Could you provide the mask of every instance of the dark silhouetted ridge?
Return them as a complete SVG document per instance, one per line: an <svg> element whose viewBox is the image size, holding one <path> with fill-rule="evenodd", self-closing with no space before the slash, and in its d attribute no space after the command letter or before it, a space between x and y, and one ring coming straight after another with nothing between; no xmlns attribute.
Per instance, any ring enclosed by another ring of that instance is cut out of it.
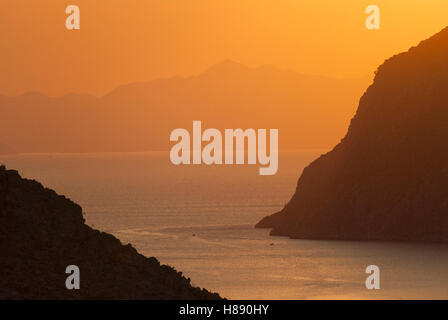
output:
<svg viewBox="0 0 448 320"><path fill-rule="evenodd" d="M17 171L6 170L4 166L0 166L0 299L220 299L218 295L199 288L192 287L189 280L169 266L162 265L154 258L147 258L137 252L130 244L124 245L114 236L91 228L85 224L81 207L63 196L58 195L52 190L45 188L38 182L21 178ZM67 265L77 265L80 269L80 290L69 290L64 286L67 276L65 272Z"/></svg>
<svg viewBox="0 0 448 320"><path fill-rule="evenodd" d="M448 138L448 28L406 52L388 59L378 70L373 83L361 98L357 112L351 123L344 139L330 152L321 156L305 168L298 182L296 191L289 203L279 212L264 218L258 223L257 227L272 228L271 234L306 239L377 240L420 241L448 241L448 149L446 145Z"/></svg>

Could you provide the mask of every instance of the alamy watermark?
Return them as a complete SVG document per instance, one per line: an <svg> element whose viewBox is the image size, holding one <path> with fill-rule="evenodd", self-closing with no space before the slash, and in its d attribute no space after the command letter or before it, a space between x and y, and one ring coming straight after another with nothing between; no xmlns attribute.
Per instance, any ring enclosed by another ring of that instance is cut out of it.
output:
<svg viewBox="0 0 448 320"><path fill-rule="evenodd" d="M178 142L171 148L170 155L171 162L176 165L185 164L204 164L209 165L214 164L218 165L225 164L245 164L246 152L247 149L247 164L260 164L259 175L274 175L278 169L278 129L269 129L269 155L267 151L267 129L247 129L243 131L242 129L224 129L224 144L223 141L223 136L219 130L211 128L207 129L202 132L202 125L201 121L193 121L193 133L191 138L188 130L181 128L173 130L170 135L170 141ZM203 146L201 143L208 142Z"/></svg>
<svg viewBox="0 0 448 320"><path fill-rule="evenodd" d="M374 265L370 265L366 267L365 273L370 275L366 278L365 285L368 290L370 290L376 289L376 290L380 289L380 270L378 266Z"/></svg>
<svg viewBox="0 0 448 320"><path fill-rule="evenodd" d="M369 15L365 21L365 25L368 30L379 30L380 28L380 10L378 6L376 5L370 5L366 7L365 12L365 13Z"/></svg>
<svg viewBox="0 0 448 320"><path fill-rule="evenodd" d="M76 5L70 5L66 7L65 13L69 15L66 19L65 24L67 29L70 30L79 30L80 28L80 10L78 6Z"/></svg>
<svg viewBox="0 0 448 320"><path fill-rule="evenodd" d="M70 275L66 278L65 286L66 285L67 290L79 290L80 288L80 270L78 266L74 265L70 265L66 267L65 273Z"/></svg>

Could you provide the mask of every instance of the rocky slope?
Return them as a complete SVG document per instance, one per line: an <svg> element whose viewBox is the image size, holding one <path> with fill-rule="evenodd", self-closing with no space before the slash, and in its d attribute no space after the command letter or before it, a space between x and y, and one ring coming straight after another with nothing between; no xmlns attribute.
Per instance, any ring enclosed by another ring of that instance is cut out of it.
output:
<svg viewBox="0 0 448 320"><path fill-rule="evenodd" d="M0 299L218 299L219 295L191 286L190 281L172 268L162 265L154 258L147 258L141 255L130 245L123 245L112 235L95 230L85 224L81 207L64 197L44 187L36 181L22 179L16 171L6 170L4 166L0 166ZM80 290L66 290L65 281L68 276L65 272L67 265L77 265L80 269Z"/></svg>
<svg viewBox="0 0 448 320"><path fill-rule="evenodd" d="M448 241L448 149L446 145L448 138L448 27L436 35L405 52L392 57L379 67L373 83L361 98L358 109L345 137L332 151L320 157L305 168L299 180L295 194L283 210L261 220L256 227L272 229L271 234L308 239L431 241Z"/></svg>

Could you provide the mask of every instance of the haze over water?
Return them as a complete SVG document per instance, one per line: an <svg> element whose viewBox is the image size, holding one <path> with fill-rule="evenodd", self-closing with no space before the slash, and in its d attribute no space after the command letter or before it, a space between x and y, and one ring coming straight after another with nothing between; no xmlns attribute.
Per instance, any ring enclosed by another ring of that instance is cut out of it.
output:
<svg viewBox="0 0 448 320"><path fill-rule="evenodd" d="M161 262L173 266L192 279L193 284L218 292L224 297L234 299L381 298L387 299L448 298L448 246L437 244L419 244L296 240L269 236L269 230L257 230L252 227L261 218L282 208L294 192L299 175L304 167L324 150L280 153L279 170L275 176L258 176L258 166L173 166L167 153L53 154L4 156L1 161L10 169L17 169L24 177L36 179L46 186L72 199L83 207L87 223L102 231L113 233L124 243L130 242L144 255L157 257ZM379 265L381 272L381 290L367 291L364 284L366 278L365 267L371 264Z"/></svg>

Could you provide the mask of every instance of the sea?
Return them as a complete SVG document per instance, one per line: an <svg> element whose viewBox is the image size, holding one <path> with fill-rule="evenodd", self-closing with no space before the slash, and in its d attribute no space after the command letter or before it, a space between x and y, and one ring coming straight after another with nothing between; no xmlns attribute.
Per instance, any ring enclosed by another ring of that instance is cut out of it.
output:
<svg viewBox="0 0 448 320"><path fill-rule="evenodd" d="M255 229L254 225L264 216L278 212L293 195L302 169L326 150L280 151L279 170L275 176L262 176L258 174L259 165L172 165L168 152L129 153L37 154L23 154L0 157L0 161L10 169L16 169L23 177L34 179L83 206L87 225L114 235L124 244L130 243L145 256L154 256L163 264L168 264L191 279L193 285L206 288L230 299L448 299L448 246L441 244L301 240L269 236L269 229ZM366 289L366 268L370 265L377 265L380 272L380 289Z"/></svg>

